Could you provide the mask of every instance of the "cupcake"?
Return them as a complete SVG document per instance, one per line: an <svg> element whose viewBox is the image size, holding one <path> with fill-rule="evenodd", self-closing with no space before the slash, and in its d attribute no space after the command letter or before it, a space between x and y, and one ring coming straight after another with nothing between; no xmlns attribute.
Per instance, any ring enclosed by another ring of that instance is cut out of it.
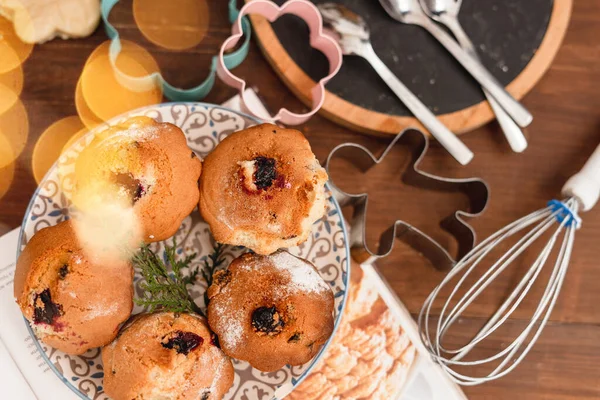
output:
<svg viewBox="0 0 600 400"><path fill-rule="evenodd" d="M260 254L269 254L280 248L296 246L308 238L313 223L323 216L326 205L325 182L329 178L315 157L306 138L299 131L280 128L274 125L264 124L231 134L223 141L205 158L200 184L200 210L203 217L208 223L214 237L218 242L247 247Z"/></svg>
<svg viewBox="0 0 600 400"><path fill-rule="evenodd" d="M279 251L269 256L264 256L248 253L236 258L226 270L216 272L213 277L213 283L208 290L209 301L208 310L209 325L218 336L221 347L226 354L234 358L246 361L259 370L267 372L278 370L285 365L301 365L312 359L331 336L334 326L333 314L334 300L331 288L321 277L314 266L307 261L293 256L286 251Z"/></svg>
<svg viewBox="0 0 600 400"><path fill-rule="evenodd" d="M75 165L75 189L73 200L77 207L87 213L92 213L97 209L116 204L126 209L131 208L135 213L141 232L141 240L148 243L166 239L175 234L183 219L192 212L199 200L198 181L201 171L201 162L188 147L185 135L178 127L169 123L159 123L148 117L135 117L97 134L90 144L80 153Z"/></svg>
<svg viewBox="0 0 600 400"><path fill-rule="evenodd" d="M102 349L102 358L104 369L104 392L114 400L149 399L207 400L220 400L233 384L234 372L232 362L216 345L204 319L195 315L163 312L137 316L124 328L113 342Z"/></svg>
<svg viewBox="0 0 600 400"><path fill-rule="evenodd" d="M21 254L17 262L14 283L14 294L23 314L30 323L37 337L46 344L69 354L81 354L89 349L99 347L111 342L117 334L121 324L129 318L133 305L133 270L130 262L113 257L109 263L105 259L101 262L88 256L84 251L74 231L71 221L65 221L55 226L42 229L33 236Z"/></svg>

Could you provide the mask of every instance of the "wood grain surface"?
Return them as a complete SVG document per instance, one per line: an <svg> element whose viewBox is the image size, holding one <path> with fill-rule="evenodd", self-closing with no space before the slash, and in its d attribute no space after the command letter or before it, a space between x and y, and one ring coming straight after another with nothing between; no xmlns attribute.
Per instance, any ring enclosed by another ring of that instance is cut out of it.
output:
<svg viewBox="0 0 600 400"><path fill-rule="evenodd" d="M524 99L524 103L534 115L534 122L526 131L531 146L522 154L512 153L494 122L463 136L463 140L475 153L474 162L462 168L441 147L434 143L423 164L425 171L451 177L482 176L491 186L491 197L486 213L472 222L482 238L517 218L545 205L546 201L559 195L561 187L567 178L578 170L600 141L600 63L599 27L600 3L596 0L579 0L574 2L571 22L563 45L548 72ZM514 373L498 381L464 390L471 399L526 399L531 400L600 399L600 207L583 215L583 227L577 234L573 256L562 292L548 327L530 355ZM28 145L17 161L14 181L8 192L0 201L0 230L18 227L36 185L31 170L32 150L39 135L56 120L75 114L74 95L77 80L87 57L106 37L102 29L98 29L90 38L70 41L56 40L36 47L24 66L24 89L21 97L28 111L30 128ZM406 163L405 151L400 147L390 155L386 162L363 177L342 165L334 166L332 176L341 187L350 190L367 189L371 195L368 229L369 240L374 244L379 234L397 217L406 218L452 248L454 241L436 226L440 218L453 209L464 206L465 199L453 195L443 196L402 186L398 178ZM133 40L148 48L156 58L165 76L175 84L189 87L202 81L207 73L210 59L229 32L226 5L222 0L210 0L211 25L207 36L197 48L179 53L160 49L145 40L135 27L128 2L119 3L111 17L125 38ZM443 276L418 254L399 243L391 255L379 263L379 268L413 314L417 314L423 301ZM269 66L257 46L253 43L249 58L235 71L257 88L268 106L274 110L283 105L294 110L304 109ZM360 135L317 115L300 128L308 137L317 156L322 161L335 145L349 141L363 144L375 152L383 150L390 139ZM493 310L512 282L509 276L460 322L467 332ZM214 90L206 100L213 103L223 102L236 93L218 82ZM506 335L522 326L524 314L518 313L502 332ZM506 343L501 337L498 344Z"/></svg>

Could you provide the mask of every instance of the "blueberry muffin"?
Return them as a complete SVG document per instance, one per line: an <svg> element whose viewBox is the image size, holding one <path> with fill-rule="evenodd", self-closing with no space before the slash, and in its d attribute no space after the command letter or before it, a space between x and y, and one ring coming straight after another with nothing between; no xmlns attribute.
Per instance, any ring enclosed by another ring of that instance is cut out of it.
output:
<svg viewBox="0 0 600 400"><path fill-rule="evenodd" d="M247 247L260 254L269 254L280 248L296 246L306 240L314 222L323 216L326 204L325 183L329 178L315 157L306 138L299 131L280 128L274 125L264 124L231 134L222 141L205 159L200 184L200 210L204 219L209 223L212 234L218 242Z"/></svg>
<svg viewBox="0 0 600 400"><path fill-rule="evenodd" d="M204 319L193 314L177 314L164 312L136 316L119 334L113 342L102 349L102 359L105 372L104 379L104 391L114 400L142 400L157 399L198 400L220 400L233 384L234 372L232 362L216 345L214 336L209 330Z"/></svg>
<svg viewBox="0 0 600 400"><path fill-rule="evenodd" d="M279 251L269 256L264 256L248 253L236 258L226 270L216 272L213 277L213 283L208 290L209 301L208 312L209 325L218 336L223 351L231 357L249 362L253 367L266 372L275 371L286 365L301 365L312 359L331 336L334 326L333 314L334 300L331 288L321 277L314 266L307 261L293 256L286 251Z"/></svg>
<svg viewBox="0 0 600 400"><path fill-rule="evenodd" d="M33 236L21 254L17 262L14 283L14 293L18 304L39 339L48 345L69 354L81 354L90 349L110 343L117 335L120 325L129 318L133 305L133 269L130 262L114 258L108 263L104 257L102 262L88 257L75 234L71 221L65 221L55 226L42 229Z"/></svg>
<svg viewBox="0 0 600 400"><path fill-rule="evenodd" d="M169 123L159 123L148 117L135 117L97 134L90 144L80 153L75 165L75 189L73 200L76 206L85 212L91 212L108 204L116 204L126 208L133 208L141 229L142 240L147 243L164 240L175 234L182 221L196 207L199 198L198 181L201 171L201 162L188 147L185 135L178 127Z"/></svg>

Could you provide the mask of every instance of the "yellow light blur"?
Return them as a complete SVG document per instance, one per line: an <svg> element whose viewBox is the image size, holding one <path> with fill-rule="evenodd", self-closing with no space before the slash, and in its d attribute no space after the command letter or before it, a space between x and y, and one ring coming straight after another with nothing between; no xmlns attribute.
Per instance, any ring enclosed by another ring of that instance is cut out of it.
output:
<svg viewBox="0 0 600 400"><path fill-rule="evenodd" d="M0 113L0 134L3 138L5 145L0 148L0 168L4 168L15 160L22 152L27 142L29 130L29 123L26 110L20 99L17 99L14 105L1 115Z"/></svg>
<svg viewBox="0 0 600 400"><path fill-rule="evenodd" d="M130 75L134 77L139 77L156 72L161 72L156 61L152 55L143 47L131 41L120 38L121 50L117 58L116 63L117 67ZM144 67L144 73L137 73L134 71L129 72L124 70L125 66L121 65L121 55L125 55L136 60L140 64ZM86 66L99 57L103 55L108 55L110 46L112 42L107 40L94 49L86 61Z"/></svg>
<svg viewBox="0 0 600 400"><path fill-rule="evenodd" d="M4 73L12 70L16 68L28 58L33 48L33 45L22 42L18 37L15 32L12 22L3 17L0 16L0 73Z"/></svg>
<svg viewBox="0 0 600 400"><path fill-rule="evenodd" d="M14 161L6 165L0 169L0 199L6 194L12 183L14 176L14 172L15 166ZM0 131L0 162L5 159L14 159L15 157L12 153L12 149L9 142L4 135Z"/></svg>
<svg viewBox="0 0 600 400"><path fill-rule="evenodd" d="M4 85L8 88L17 96L21 94L23 87L23 72L20 65L15 68L7 72L0 75L0 84Z"/></svg>
<svg viewBox="0 0 600 400"><path fill-rule="evenodd" d="M94 113L89 107L86 102L82 92L81 85L81 79L79 79L76 87L75 98L75 104L78 115L85 126L89 129L91 129L103 123L103 121L97 116Z"/></svg>
<svg viewBox="0 0 600 400"><path fill-rule="evenodd" d="M45 175L61 154L63 148L70 139L84 128L83 123L78 116L70 116L57 121L48 127L40 136L35 145L32 155L32 169L35 180L39 184Z"/></svg>
<svg viewBox="0 0 600 400"><path fill-rule="evenodd" d="M70 199L80 212L75 226L78 237L85 251L91 256L100 258L124 253L129 255L136 250L142 239L142 232L139 218L135 211L130 192L126 182L118 178L127 175L127 171L132 171L144 164L138 153L138 148L134 146L135 138L124 133L124 129L136 121L131 119L128 123L98 132L93 140L78 154L74 166L73 189Z"/></svg>
<svg viewBox="0 0 600 400"><path fill-rule="evenodd" d="M63 153L66 151L90 131L91 130L86 127L85 127L73 135L66 143L63 147L62 152Z"/></svg>
<svg viewBox="0 0 600 400"><path fill-rule="evenodd" d="M131 110L145 106L160 103L162 96L162 88L157 85L151 90L141 92L133 91L121 85L115 77L115 73L109 59L107 46L103 44L88 58L80 79L80 95L78 111L86 126L90 127L90 120L93 121L89 114L85 112L83 102L85 102L89 111L101 121L105 121ZM144 49L130 42L122 41L122 50L116 61L117 68L123 73L133 77L141 77L159 71L158 66L150 54Z"/></svg>
<svg viewBox="0 0 600 400"><path fill-rule="evenodd" d="M15 92L4 84L0 83L0 115L7 111L9 109L15 104L19 97Z"/></svg>
<svg viewBox="0 0 600 400"><path fill-rule="evenodd" d="M133 0L133 13L134 19L140 31L148 40L157 45L172 50L182 50L194 47L200 43L208 31L209 23L209 7L206 0Z"/></svg>

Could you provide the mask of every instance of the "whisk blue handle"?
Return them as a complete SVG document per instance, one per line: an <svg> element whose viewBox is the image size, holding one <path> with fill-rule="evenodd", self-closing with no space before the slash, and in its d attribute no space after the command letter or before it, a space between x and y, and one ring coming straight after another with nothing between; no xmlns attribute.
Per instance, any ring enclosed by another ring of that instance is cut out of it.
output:
<svg viewBox="0 0 600 400"><path fill-rule="evenodd" d="M568 205L561 201L553 199L546 204L551 208L553 212L557 213L556 218L559 223L565 223L565 226L575 226L575 228L579 228L581 225L581 219L575 211L571 209Z"/></svg>

